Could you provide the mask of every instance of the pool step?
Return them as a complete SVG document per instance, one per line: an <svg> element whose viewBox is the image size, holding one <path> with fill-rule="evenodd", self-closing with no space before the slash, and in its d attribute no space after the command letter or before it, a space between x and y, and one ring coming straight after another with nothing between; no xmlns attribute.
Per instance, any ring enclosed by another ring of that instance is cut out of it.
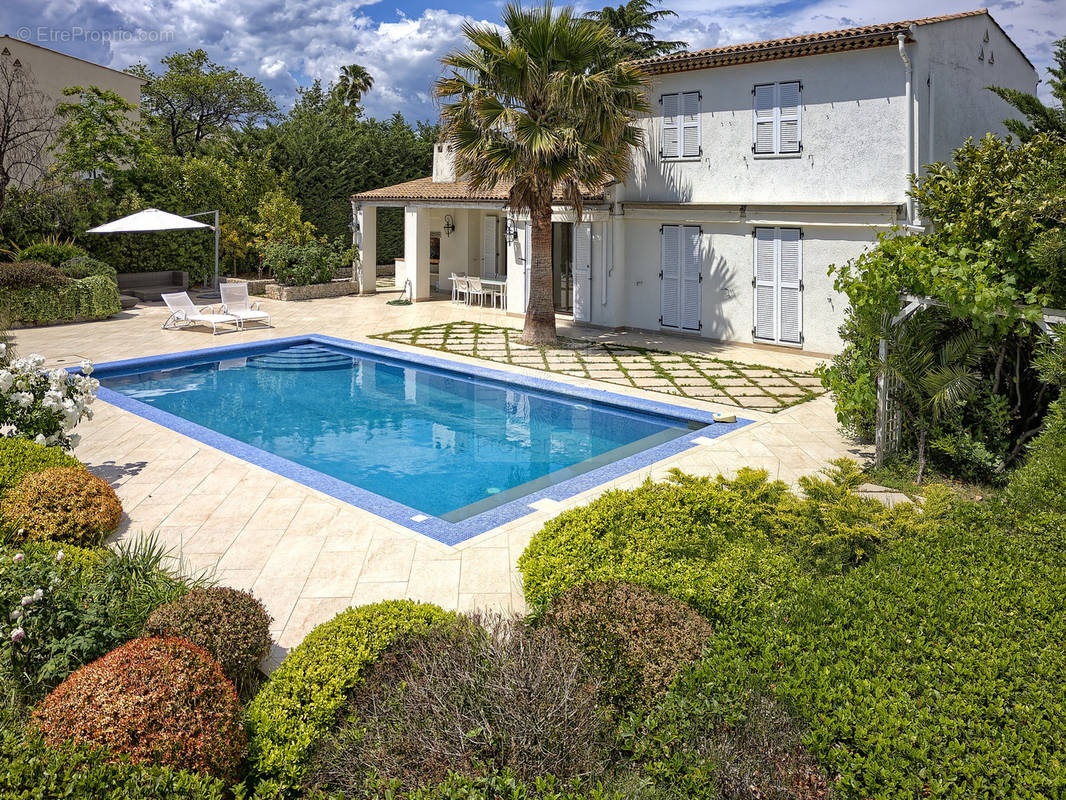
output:
<svg viewBox="0 0 1066 800"><path fill-rule="evenodd" d="M313 345L301 345L275 352L249 358L247 364L251 368L279 371L319 371L352 369L353 357Z"/></svg>

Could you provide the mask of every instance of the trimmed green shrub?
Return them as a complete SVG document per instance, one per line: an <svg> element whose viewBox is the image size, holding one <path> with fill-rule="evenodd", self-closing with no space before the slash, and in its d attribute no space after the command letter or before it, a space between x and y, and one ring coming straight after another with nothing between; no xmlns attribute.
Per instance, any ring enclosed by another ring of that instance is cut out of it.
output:
<svg viewBox="0 0 1066 800"><path fill-rule="evenodd" d="M398 637L425 630L454 616L436 606L405 601L388 601L346 610L328 622L318 626L293 650L273 673L246 711L250 735L250 759L253 771L261 778L276 781L286 789L296 789L302 784L309 760L317 746L331 731L341 710L355 689L363 683L367 670Z"/></svg>
<svg viewBox="0 0 1066 800"><path fill-rule="evenodd" d="M80 461L66 453L59 447L44 447L26 439L14 438L0 438L0 495L16 486L25 475L39 472L54 467L83 468Z"/></svg>
<svg viewBox="0 0 1066 800"><path fill-rule="evenodd" d="M72 674L34 709L30 725L42 732L48 744L83 743L127 755L136 763L159 764L234 781L245 750L245 737L236 690L206 651L182 639L135 639Z"/></svg>
<svg viewBox="0 0 1066 800"><path fill-rule="evenodd" d="M117 284L117 273L115 269L105 262L90 257L86 255L75 257L63 262L59 267L59 271L70 278L79 279L95 276L102 276L108 278Z"/></svg>
<svg viewBox="0 0 1066 800"><path fill-rule="evenodd" d="M44 262L38 261L20 261L12 263L0 263L0 290L13 290L37 288L42 289L59 289L70 284L71 280L55 267Z"/></svg>
<svg viewBox="0 0 1066 800"><path fill-rule="evenodd" d="M135 764L124 760L116 760L113 754L97 748L67 745L56 747L47 746L38 733L10 728L0 730L0 760L5 765L0 771L0 796L22 800L93 800L101 798L121 798L125 800L224 800L227 796L224 782L216 778L175 770L160 766Z"/></svg>
<svg viewBox="0 0 1066 800"><path fill-rule="evenodd" d="M382 656L349 703L345 722L320 746L307 779L309 786L354 795L366 784L368 773L381 779L397 781L401 791L446 779L451 771L472 776L508 771L528 782L548 773L565 779L602 773L607 765L610 741L610 719L598 709L598 681L590 674L579 651L550 627L532 628L518 618L489 615L457 619L402 638Z"/></svg>
<svg viewBox="0 0 1066 800"><path fill-rule="evenodd" d="M17 486L6 493L0 513L0 522L18 530L18 540L49 540L85 546L100 544L105 537L116 530L122 515L122 506L114 491L108 483L80 465L76 467L53 467L24 476Z"/></svg>
<svg viewBox="0 0 1066 800"><path fill-rule="evenodd" d="M574 779L567 781L561 780L552 775L540 776L536 780L527 782L518 779L512 772L506 770L495 774L473 777L454 774L436 785L421 787L406 794L407 800L623 800L623 795L606 790L599 784ZM391 787L386 785L367 787L382 796Z"/></svg>
<svg viewBox="0 0 1066 800"><path fill-rule="evenodd" d="M570 589L552 602L543 617L543 623L577 646L604 679L603 693L618 709L629 710L650 702L667 689L679 672L698 658L713 633L713 627L691 607L659 592L629 583L592 582Z"/></svg>
<svg viewBox="0 0 1066 800"><path fill-rule="evenodd" d="M81 247L69 242L65 243L54 241L42 241L25 246L18 252L16 260L21 261L40 261L57 267L64 262L79 257L87 257L87 252Z"/></svg>
<svg viewBox="0 0 1066 800"><path fill-rule="evenodd" d="M305 285L327 283L333 279L338 268L350 265L343 253L338 253L315 239L301 244L295 244L285 241L271 242L263 247L263 265L270 270L270 274L280 285Z"/></svg>
<svg viewBox="0 0 1066 800"><path fill-rule="evenodd" d="M1066 568L1063 564L1064 522L1023 536L1009 528L1001 511L974 504L962 506L938 531L900 541L866 565L843 576L801 587L770 620L754 620L716 638L700 665L687 677L676 707L686 715L694 709L728 707L744 686L775 694L804 716L811 728L806 741L827 774L839 775L834 792L842 799L921 797L963 798L988 797L1048 798L1066 793L1066 693L1066 649Z"/></svg>
<svg viewBox="0 0 1066 800"><path fill-rule="evenodd" d="M1022 514L1031 514L1043 512L1066 514L1066 403L1060 401L1053 405L1044 422L1044 430L1032 443L1025 463L1012 474L1005 494L1007 503Z"/></svg>
<svg viewBox="0 0 1066 800"><path fill-rule="evenodd" d="M146 634L156 636L178 636L202 647L218 661L227 677L234 683L239 692L254 685L254 676L262 659L268 654L272 643L270 632L271 618L259 600L249 593L226 587L204 587L192 590L178 599L157 608L149 617L145 625Z"/></svg>
<svg viewBox="0 0 1066 800"><path fill-rule="evenodd" d="M69 282L52 286L37 286L26 288L0 288L0 311L7 315L12 324L32 325L101 319L114 315L122 309L116 282L105 275L95 275L71 281L57 271L58 276Z"/></svg>

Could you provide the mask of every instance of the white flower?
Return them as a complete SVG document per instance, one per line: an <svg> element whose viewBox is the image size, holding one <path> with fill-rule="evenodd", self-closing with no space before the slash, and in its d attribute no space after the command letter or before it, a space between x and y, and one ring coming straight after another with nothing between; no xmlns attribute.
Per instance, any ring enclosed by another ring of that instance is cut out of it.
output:
<svg viewBox="0 0 1066 800"><path fill-rule="evenodd" d="M0 357L4 357L6 355L7 347L6 343L4 343L0 342Z"/></svg>
<svg viewBox="0 0 1066 800"><path fill-rule="evenodd" d="M24 630L20 627L18 628L14 628L11 633L11 641L16 644L20 642L26 638L26 634Z"/></svg>
<svg viewBox="0 0 1066 800"><path fill-rule="evenodd" d="M24 554L20 552L13 555L13 561L16 563L21 563L24 559Z"/></svg>
<svg viewBox="0 0 1066 800"><path fill-rule="evenodd" d="M55 556L55 562L60 563L65 559L65 555L63 550L59 550Z"/></svg>
<svg viewBox="0 0 1066 800"><path fill-rule="evenodd" d="M73 433L68 436L68 440L71 448L76 448L80 442L81 438L80 434Z"/></svg>
<svg viewBox="0 0 1066 800"><path fill-rule="evenodd" d="M39 588L34 591L32 597L34 602L40 601L44 595L43 589Z"/></svg>
<svg viewBox="0 0 1066 800"><path fill-rule="evenodd" d="M87 360L83 360L81 363L80 368L83 375L88 376L93 372L94 368L91 362Z"/></svg>
<svg viewBox="0 0 1066 800"><path fill-rule="evenodd" d="M13 622L19 619L23 616L23 612L21 608L17 608L9 614L9 621Z"/></svg>
<svg viewBox="0 0 1066 800"><path fill-rule="evenodd" d="M10 390L14 382L14 377L10 371L6 370L0 370L0 393L5 393Z"/></svg>
<svg viewBox="0 0 1066 800"><path fill-rule="evenodd" d="M21 597L20 604L23 607L28 607L35 601L31 595Z"/></svg>
<svg viewBox="0 0 1066 800"><path fill-rule="evenodd" d="M38 434L33 441L40 446L47 446L47 441L46 437L42 434Z"/></svg>
<svg viewBox="0 0 1066 800"><path fill-rule="evenodd" d="M12 395L12 399L16 405L22 408L28 408L33 402L34 398L33 394L26 392L17 392Z"/></svg>

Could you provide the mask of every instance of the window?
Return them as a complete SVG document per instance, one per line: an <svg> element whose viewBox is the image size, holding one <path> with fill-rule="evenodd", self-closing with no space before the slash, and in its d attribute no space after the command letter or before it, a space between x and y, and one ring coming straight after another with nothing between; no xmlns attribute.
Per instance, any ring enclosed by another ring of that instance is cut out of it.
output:
<svg viewBox="0 0 1066 800"><path fill-rule="evenodd" d="M697 91L679 93L665 94L659 99L662 106L662 122L660 156L665 159L686 158L697 158L702 155L701 142L701 128L700 115L702 94Z"/></svg>
<svg viewBox="0 0 1066 800"><path fill-rule="evenodd" d="M802 84L796 81L755 85L752 91L754 102L753 142L752 151L756 154L798 154L802 149L800 120Z"/></svg>
<svg viewBox="0 0 1066 800"><path fill-rule="evenodd" d="M752 333L755 340L786 344L801 344L803 340L802 331L802 299L803 285L802 274L801 231L797 228L758 227L754 231L754 323Z"/></svg>

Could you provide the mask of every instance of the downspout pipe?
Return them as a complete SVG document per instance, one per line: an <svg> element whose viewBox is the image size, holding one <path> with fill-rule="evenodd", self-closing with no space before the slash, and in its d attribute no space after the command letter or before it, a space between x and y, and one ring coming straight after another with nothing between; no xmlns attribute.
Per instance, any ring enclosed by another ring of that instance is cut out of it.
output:
<svg viewBox="0 0 1066 800"><path fill-rule="evenodd" d="M906 42L907 34L899 33L897 38L899 54L905 68L905 87L904 96L906 104L906 147L908 191L910 178L916 171L914 145L914 129L913 76L913 70L912 63L906 51ZM914 226L919 224L915 217L914 201L908 192L906 202L907 226Z"/></svg>

